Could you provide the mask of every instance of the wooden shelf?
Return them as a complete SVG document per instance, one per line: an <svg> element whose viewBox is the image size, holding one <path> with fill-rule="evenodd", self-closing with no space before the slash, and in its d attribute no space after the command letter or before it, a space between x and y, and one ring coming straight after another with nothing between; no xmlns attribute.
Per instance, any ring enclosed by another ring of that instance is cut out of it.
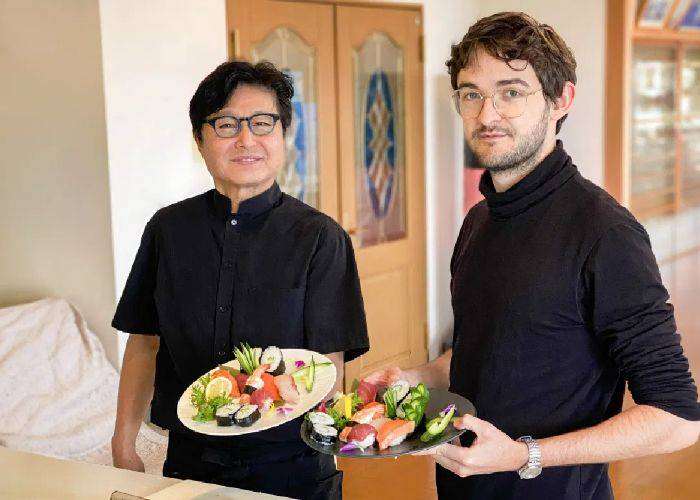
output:
<svg viewBox="0 0 700 500"><path fill-rule="evenodd" d="M679 43L695 45L700 45L700 32L688 31L680 31L657 29L648 29L635 28L632 33L632 37L635 42L666 45Z"/></svg>

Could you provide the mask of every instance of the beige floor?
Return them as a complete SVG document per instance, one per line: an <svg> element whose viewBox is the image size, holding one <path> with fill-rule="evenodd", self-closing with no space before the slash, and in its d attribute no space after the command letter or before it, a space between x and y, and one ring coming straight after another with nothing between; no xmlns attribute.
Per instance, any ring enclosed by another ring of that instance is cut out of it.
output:
<svg viewBox="0 0 700 500"><path fill-rule="evenodd" d="M613 486L617 500L688 500L700 498L700 443L690 448L675 454L628 461L613 464L611 468ZM381 498L385 500L397 499L404 500L436 498L433 463L427 457L408 457L395 460L339 460L339 467L345 471L344 497L349 500L356 500ZM676 317L684 348L690 361L692 371L697 382L700 377L700 251L671 261L661 266L663 277L676 309Z"/></svg>

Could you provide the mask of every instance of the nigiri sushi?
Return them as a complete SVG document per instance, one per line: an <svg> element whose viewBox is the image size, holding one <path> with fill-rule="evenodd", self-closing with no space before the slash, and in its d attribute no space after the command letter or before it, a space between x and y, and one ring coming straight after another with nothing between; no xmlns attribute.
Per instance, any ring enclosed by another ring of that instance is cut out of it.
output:
<svg viewBox="0 0 700 500"><path fill-rule="evenodd" d="M350 426L346 426L340 433L338 437L339 440L345 443L349 442L348 441L348 436L352 430L354 428Z"/></svg>
<svg viewBox="0 0 700 500"><path fill-rule="evenodd" d="M286 402L290 404L298 404L300 396L294 380L292 376L288 374L284 374L274 377L274 382L278 390L280 397Z"/></svg>
<svg viewBox="0 0 700 500"><path fill-rule="evenodd" d="M377 431L386 423L390 421L391 421L391 419L382 415L376 418L370 422L370 426L371 424Z"/></svg>
<svg viewBox="0 0 700 500"><path fill-rule="evenodd" d="M364 449L374 444L377 435L377 431L371 424L358 424L352 428L347 437L347 442L350 444L355 444L358 448Z"/></svg>
<svg viewBox="0 0 700 500"><path fill-rule="evenodd" d="M358 411L353 415L351 420L360 424L369 424L373 420L378 417L383 415L385 411L385 405L379 403L371 402Z"/></svg>
<svg viewBox="0 0 700 500"><path fill-rule="evenodd" d="M377 440L380 450L388 449L388 447L397 445L404 441L407 435L414 431L415 427L415 423L413 421L409 421L397 419L386 422L379 430L377 436Z"/></svg>

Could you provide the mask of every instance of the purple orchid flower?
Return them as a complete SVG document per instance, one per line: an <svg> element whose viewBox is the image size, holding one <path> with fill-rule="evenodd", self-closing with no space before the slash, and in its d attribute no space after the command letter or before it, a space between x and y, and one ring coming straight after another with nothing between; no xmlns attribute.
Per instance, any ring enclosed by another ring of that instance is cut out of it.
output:
<svg viewBox="0 0 700 500"><path fill-rule="evenodd" d="M339 451L342 453L344 453L355 450L356 449L361 449L361 447L355 442L350 442L341 447Z"/></svg>
<svg viewBox="0 0 700 500"><path fill-rule="evenodd" d="M293 408L287 407L280 407L276 409L278 415L285 416L293 411Z"/></svg>
<svg viewBox="0 0 700 500"><path fill-rule="evenodd" d="M441 416L443 416L447 415L450 411L455 410L456 410L456 406L454 404L450 404L441 412L440 413Z"/></svg>
<svg viewBox="0 0 700 500"><path fill-rule="evenodd" d="M295 360L295 367L297 368L301 368L305 366L305 362L301 360L297 360L296 362Z"/></svg>

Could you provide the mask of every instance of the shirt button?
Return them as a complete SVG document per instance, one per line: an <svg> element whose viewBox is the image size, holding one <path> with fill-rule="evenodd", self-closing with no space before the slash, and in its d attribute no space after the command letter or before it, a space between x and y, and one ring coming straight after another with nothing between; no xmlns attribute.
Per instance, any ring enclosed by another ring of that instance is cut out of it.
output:
<svg viewBox="0 0 700 500"><path fill-rule="evenodd" d="M219 356L223 356L222 357L225 355L225 351L221 350L218 352Z"/></svg>
<svg viewBox="0 0 700 500"><path fill-rule="evenodd" d="M237 226L238 221L236 219L232 219L231 221L231 225L235 226L236 224Z"/></svg>
<svg viewBox="0 0 700 500"><path fill-rule="evenodd" d="M221 313L228 311L229 307L230 306L224 305L222 305L218 307L219 312L223 312Z"/></svg>
<svg viewBox="0 0 700 500"><path fill-rule="evenodd" d="M225 261L224 263L224 267L228 269L232 268L232 262L228 261Z"/></svg>

